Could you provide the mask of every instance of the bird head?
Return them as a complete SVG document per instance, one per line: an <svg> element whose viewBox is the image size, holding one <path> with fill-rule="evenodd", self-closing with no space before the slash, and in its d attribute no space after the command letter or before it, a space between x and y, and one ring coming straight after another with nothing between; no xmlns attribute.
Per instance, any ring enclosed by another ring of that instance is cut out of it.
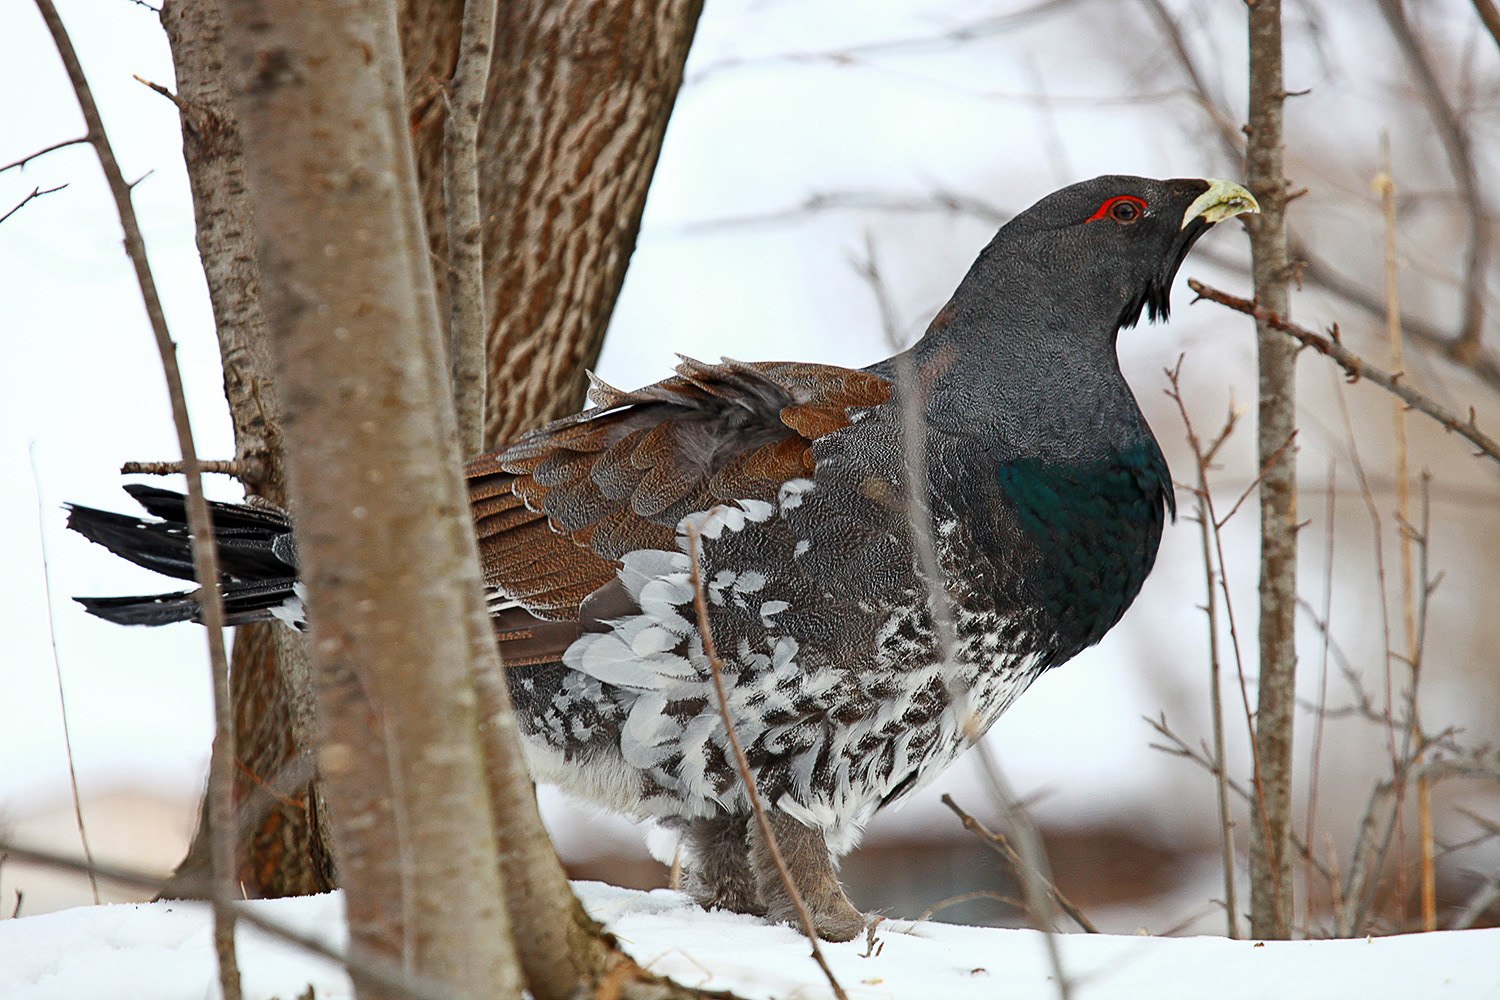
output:
<svg viewBox="0 0 1500 1000"><path fill-rule="evenodd" d="M1259 204L1247 189L1232 181L1217 179L1152 179L1130 176L1103 176L1062 188L1017 215L1000 232L991 248L1020 263L1028 278L1064 291L1064 297L1095 318L1114 320L1113 329L1135 326L1144 310L1152 321L1168 317L1170 287L1182 262L1198 238L1217 222L1246 213L1259 213Z"/></svg>

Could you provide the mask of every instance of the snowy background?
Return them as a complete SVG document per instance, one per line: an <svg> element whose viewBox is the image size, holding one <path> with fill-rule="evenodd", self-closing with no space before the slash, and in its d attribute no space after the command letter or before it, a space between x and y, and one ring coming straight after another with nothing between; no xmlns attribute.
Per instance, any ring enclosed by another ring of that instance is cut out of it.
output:
<svg viewBox="0 0 1500 1000"><path fill-rule="evenodd" d="M1500 994L1500 929L1339 941L1247 942L1213 938L1071 935L1058 937L1059 963L1075 1000L1327 1000L1396 997L1430 1000L1481 1000ZM190 903L92 907L0 924L0 995L10 1000L113 1000L128 981L132 995L162 1000L199 1000L218 997L207 909ZM720 912L706 914L679 894L662 890L646 894L594 882L575 886L591 915L605 923L642 967L690 986L731 991L748 1000L811 1000L833 996L803 938L790 928L768 926L755 918ZM881 924L872 940L822 946L830 967L851 1000L994 1000L1056 1000L1062 995L1040 932L963 927L893 920ZM318 1000L352 1000L353 992L342 968L241 925L237 940L245 995L256 1000L304 996L310 986ZM346 944L340 896L332 895L247 903L261 917L337 948Z"/></svg>
<svg viewBox="0 0 1500 1000"><path fill-rule="evenodd" d="M599 373L614 385L635 386L666 375L675 354L866 364L890 353L871 287L854 266L872 246L908 337L917 334L994 231L994 222L933 207L945 193L1016 211L1059 186L1100 173L1237 177L1143 6L1115 3L1056 3L1012 20L1022 3L713 1L705 11ZM175 457L163 381L93 152L76 146L0 176L0 211L37 186L69 185L0 225L0 590L0 823L14 835L70 851L76 845L49 620L54 625L85 818L99 858L165 873L180 856L191 830L211 732L203 634L193 626L128 631L87 618L68 596L153 591L161 582L64 532L61 502L121 508L120 463ZM1102 644L1037 683L989 737L1010 778L1048 832L1107 831L1172 859L1148 892L1115 898L1107 883L1137 874L1100 861L1090 915L1107 930L1223 929L1214 907L1216 831L1212 783L1190 765L1152 750L1147 717L1163 715L1192 744L1208 734L1206 630L1196 524L1178 521L1134 610ZM1413 195L1402 224L1407 308L1451 327L1460 212L1429 125L1379 20L1366 5L1288 5L1288 86L1313 92L1289 105L1289 172L1310 194L1296 203L1294 222L1348 277L1379 294L1379 224L1371 189L1382 129L1391 133L1398 182ZM59 2L89 75L135 197L183 366L201 455L232 452L208 304L197 262L175 108L130 77L171 85L171 59L153 14L127 0ZM1388 399L1308 358L1302 365L1303 594L1321 608L1329 531L1336 535L1328 586L1340 656L1380 683L1382 617L1371 528L1348 465L1353 441L1378 493L1386 558L1392 558ZM1424 702L1429 728L1459 727L1475 742L1500 738L1500 617L1493 613L1500 538L1500 482L1453 441L1412 419L1413 452L1434 471L1432 565L1447 574L1432 603ZM1186 394L1202 431L1214 430L1229 405L1254 400L1254 337L1243 319L1200 303L1180 285L1173 322L1122 336L1123 365L1180 478L1190 473L1162 371L1185 353ZM83 132L79 115L39 18L27 3L0 10L0 163ZM1382 732L1360 719L1333 720L1314 745L1309 714L1297 737L1305 773L1317 745L1322 780L1315 841L1346 853L1366 794L1388 765ZM1462 95L1484 176L1495 176L1499 60L1464 2L1424 3L1418 25ZM911 804L872 823L865 848L963 840L937 796L947 791L977 814L994 818L972 761L964 760ZM1243 14L1239 4L1173 4L1216 93L1243 115ZM545 795L544 811L570 863L644 856L638 830ZM909 918L951 892L991 883L987 864L880 896L899 875L861 876L857 853L849 864L855 900ZM87 901L87 886L11 862L0 868L0 909L34 914ZM1247 240L1232 223L1212 232L1182 272L1243 292ZM1442 400L1500 425L1496 400L1453 367L1417 359L1411 374ZM1380 321L1310 289L1293 306L1304 323L1340 321L1352 345L1379 356ZM1254 636L1254 506L1226 529L1242 634ZM1444 839L1465 840L1478 829L1454 805L1495 820L1500 802L1480 785L1452 785L1439 816ZM1254 479L1251 431L1234 437L1213 483L1226 505ZM1303 619L1304 695L1315 702L1326 648ZM1459 884L1500 864L1492 842L1448 859ZM1245 776L1249 757L1242 717L1230 735L1231 768ZM1335 670L1328 703L1350 700ZM237 489L218 479L210 494L234 499Z"/></svg>

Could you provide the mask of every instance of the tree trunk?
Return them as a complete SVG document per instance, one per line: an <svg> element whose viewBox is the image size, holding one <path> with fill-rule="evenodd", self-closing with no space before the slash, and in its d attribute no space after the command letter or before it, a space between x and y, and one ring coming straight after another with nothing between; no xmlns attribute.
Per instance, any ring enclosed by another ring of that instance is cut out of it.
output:
<svg viewBox="0 0 1500 1000"><path fill-rule="evenodd" d="M596 359L633 250L646 197L703 0L554 0L543 2L502 4L486 112L480 139L481 201L491 209L484 230L489 346L487 446L494 447L539 424L579 410L585 400L583 370Z"/></svg>
<svg viewBox="0 0 1500 1000"><path fill-rule="evenodd" d="M645 201L703 0L535 0L500 4L490 78L477 149L481 204L488 209L482 232L487 315L489 319L486 447L496 447L529 429L582 408L586 386L583 371L596 360L635 245ZM442 181L443 89L456 64L462 11L461 0L407 1L402 10L402 38L409 120L422 188L422 202L435 261L448 260ZM440 267L438 290L446 311L446 276Z"/></svg>
<svg viewBox="0 0 1500 1000"><path fill-rule="evenodd" d="M220 343L225 389L246 491L283 507L287 502L280 419L260 297L260 272L253 217L247 195L237 116L226 92L220 11L214 0L168 0L160 15L173 55L184 152L197 221L197 238ZM239 881L248 895L270 897L326 891L334 885L331 844L316 823L316 788L310 780L317 730L302 638L277 625L256 624L238 630L230 673L238 758L234 793L243 832L237 863ZM202 896L210 868L206 797L193 844L162 893L168 897Z"/></svg>
<svg viewBox="0 0 1500 1000"><path fill-rule="evenodd" d="M492 345L488 407L492 444L576 408L582 403L582 370L596 359L638 230L647 191L702 3L677 0L642 14L633 0L598 1L562 9L543 4L504 5L478 159L485 206L511 206L488 217L484 232L485 273ZM278 409L259 308L259 273L234 110L224 100L217 6L207 0L169 0L162 13L176 65L186 156L199 225L199 239L223 351L226 389L248 490L276 503L286 504ZM272 660L272 643L250 639L260 625L241 630L232 671L242 758L237 798L257 820L240 866L249 893L272 896L330 888L332 848L301 803L317 803L313 787L251 806L266 781L310 765L312 710L300 637L272 628L280 656ZM454 71L462 12L459 0L403 4L401 26L408 115L422 188L424 213L435 259L445 261L447 241L442 192L443 83ZM170 891L189 895L197 873L207 870L206 841L198 838ZM286 718L295 722L290 747L279 728ZM440 268L438 296L446 297Z"/></svg>
<svg viewBox="0 0 1500 1000"><path fill-rule="evenodd" d="M1256 938L1287 938L1291 931L1293 893L1290 855L1292 751L1295 699L1296 529L1295 376L1296 343L1257 319L1259 355L1258 453L1262 471L1259 489L1262 549L1261 554L1259 639L1260 656L1259 697L1254 738L1257 808L1252 827L1251 874L1251 933ZM1249 4L1249 133L1247 159L1249 187L1261 205L1261 214L1249 217L1256 302L1283 317L1288 315L1290 278L1285 224L1286 190L1282 152L1282 111L1284 100L1280 0L1255 0Z"/></svg>
<svg viewBox="0 0 1500 1000"><path fill-rule="evenodd" d="M471 641L483 628L477 553L456 448L456 432L406 118L393 0L302 5L292 0L229 0L225 36L233 90L238 95L265 282L265 301L286 416L290 478L297 496L299 559L311 606L314 675L329 738L320 755L337 838L353 943L397 958L413 973L446 982L467 996L519 996L521 980L504 906L479 741L473 676L483 667L498 673L494 644Z"/></svg>
<svg viewBox="0 0 1500 1000"><path fill-rule="evenodd" d="M545 300L548 282L560 283L553 298L581 305L575 314L557 304L517 339L531 346L500 359L505 380L492 383L490 413L510 408L522 381L539 409L511 421L506 435L579 406L582 368L595 358L634 243L650 180L701 4L675 2L640 20L632 2L612 2L574 5L574 17L556 16L541 3L533 10L506 7L479 159L487 206L500 197L538 200L505 214L513 226L502 230L492 214L485 228L486 279L492 310L500 284ZM184 100L184 134L200 222L200 237L223 339L227 383L241 455L252 458L250 485L284 504L278 417L264 350L254 355L264 323L258 314L258 272L233 109L223 104L215 9L201 0L174 0L165 15ZM581 979L595 979L622 961L575 900L537 813L532 788L517 749L503 675L496 671L478 675L500 855L511 878L507 892L522 916L517 931L532 989L540 996L566 996ZM331 850L303 804L317 801L274 782L283 795L267 795L264 782L300 771L286 732L288 686L263 652L270 645L252 630L237 644L236 697L246 758L245 801L255 797L242 874L250 891L268 895L319 890L332 884ZM407 4L400 19L408 124L416 154L424 212L436 261L444 261L447 231L442 198L442 85L451 75L457 50L461 3ZM509 94L504 113L529 128L530 141L550 143L542 150L524 150L523 132L501 134L500 93ZM559 117L586 107L596 135L573 122L556 137L546 119L546 108ZM634 971L631 990L678 996L681 989ZM359 768L347 758L371 738L344 740L322 763ZM550 239L536 241L526 222L544 204ZM299 647L298 637L279 627L270 633ZM493 645L487 625L471 639ZM382 795L374 793L366 807L377 809ZM538 371L527 372L530 361L546 361ZM502 237L517 244L499 253Z"/></svg>

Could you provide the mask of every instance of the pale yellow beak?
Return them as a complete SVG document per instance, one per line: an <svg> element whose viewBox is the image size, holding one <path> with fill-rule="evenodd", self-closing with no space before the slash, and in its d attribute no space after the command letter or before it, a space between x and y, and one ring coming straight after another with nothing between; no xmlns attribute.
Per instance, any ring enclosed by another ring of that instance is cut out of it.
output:
<svg viewBox="0 0 1500 1000"><path fill-rule="evenodd" d="M1251 193L1243 186L1231 180L1208 178L1209 189L1192 202L1186 211L1181 224L1183 229L1195 219L1201 217L1211 225L1231 217L1243 214L1258 214L1261 208Z"/></svg>

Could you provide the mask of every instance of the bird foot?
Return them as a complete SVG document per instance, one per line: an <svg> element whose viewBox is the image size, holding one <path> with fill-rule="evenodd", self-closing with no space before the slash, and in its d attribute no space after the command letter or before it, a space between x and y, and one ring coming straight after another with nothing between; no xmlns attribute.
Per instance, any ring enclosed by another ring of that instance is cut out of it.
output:
<svg viewBox="0 0 1500 1000"><path fill-rule="evenodd" d="M811 900L804 898L817 937L830 942L846 942L854 939L864 932L869 923L868 918L853 906L840 889L838 900L820 899L816 904ZM767 915L771 921L790 925L800 931L803 927L800 916L788 900L784 906L777 906Z"/></svg>
<svg viewBox="0 0 1500 1000"><path fill-rule="evenodd" d="M769 814L770 825L784 862L820 938L836 942L851 940L865 930L866 918L851 903L840 884L822 831L804 825L783 813L772 810ZM765 902L768 919L801 927L801 918L777 867L769 845L756 823L749 824L750 858L761 900Z"/></svg>

